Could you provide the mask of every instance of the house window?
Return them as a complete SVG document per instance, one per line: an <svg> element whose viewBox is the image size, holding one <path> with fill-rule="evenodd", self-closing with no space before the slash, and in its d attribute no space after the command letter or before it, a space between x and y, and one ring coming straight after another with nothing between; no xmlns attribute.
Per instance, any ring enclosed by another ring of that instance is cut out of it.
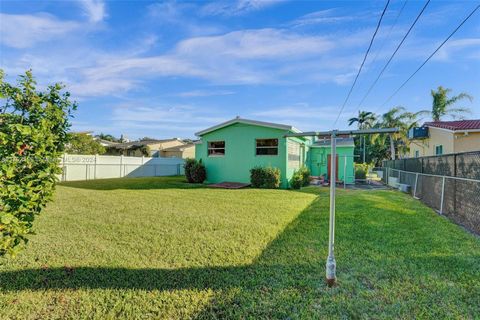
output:
<svg viewBox="0 0 480 320"><path fill-rule="evenodd" d="M435 154L438 155L442 155L443 153L443 146L441 145L439 145L435 147Z"/></svg>
<svg viewBox="0 0 480 320"><path fill-rule="evenodd" d="M256 139L256 155L278 155L278 139Z"/></svg>
<svg viewBox="0 0 480 320"><path fill-rule="evenodd" d="M288 161L288 167L291 168L297 169L300 167L301 163L301 148L299 143L291 141L288 141L287 147Z"/></svg>
<svg viewBox="0 0 480 320"><path fill-rule="evenodd" d="M415 150L415 158L418 158L419 156L419 150Z"/></svg>
<svg viewBox="0 0 480 320"><path fill-rule="evenodd" d="M208 156L224 156L225 154L225 141L210 141L212 142L208 142Z"/></svg>

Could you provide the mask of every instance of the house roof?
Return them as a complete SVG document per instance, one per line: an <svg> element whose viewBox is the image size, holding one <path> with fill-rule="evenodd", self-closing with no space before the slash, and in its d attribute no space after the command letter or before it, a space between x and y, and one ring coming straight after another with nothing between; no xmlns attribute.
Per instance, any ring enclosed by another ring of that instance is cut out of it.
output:
<svg viewBox="0 0 480 320"><path fill-rule="evenodd" d="M192 143L188 143L190 144L186 144L177 146L175 146L163 149L162 151L183 151L188 148L193 147L194 147L194 144Z"/></svg>
<svg viewBox="0 0 480 320"><path fill-rule="evenodd" d="M352 138L337 138L336 145L339 147L349 146L353 147L354 145L354 139ZM331 145L331 140L329 139L321 139L323 140L319 140L312 144L311 147L330 147Z"/></svg>
<svg viewBox="0 0 480 320"><path fill-rule="evenodd" d="M259 126L280 129L290 131L297 133L300 133L301 131L290 125L281 124L254 120L239 118L241 117L238 117L211 127L201 131L194 134L197 136L201 136L213 131L229 126L236 123L241 123Z"/></svg>
<svg viewBox="0 0 480 320"><path fill-rule="evenodd" d="M476 119L478 120L469 120L447 121L426 122L423 126L441 128L454 131L473 130L480 130L480 119Z"/></svg>

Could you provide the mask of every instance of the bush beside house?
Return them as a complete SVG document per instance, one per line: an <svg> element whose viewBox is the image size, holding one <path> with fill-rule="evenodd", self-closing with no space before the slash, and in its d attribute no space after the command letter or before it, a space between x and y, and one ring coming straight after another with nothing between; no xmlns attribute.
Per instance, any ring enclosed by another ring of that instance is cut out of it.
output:
<svg viewBox="0 0 480 320"><path fill-rule="evenodd" d="M308 186L310 183L310 170L306 167L301 167L300 169L295 171L290 181L290 187L293 189L299 189L303 186Z"/></svg>
<svg viewBox="0 0 480 320"><path fill-rule="evenodd" d="M279 188L280 184L280 169L276 168L268 167L255 167L250 170L250 179L252 187L257 188L266 188L268 189Z"/></svg>
<svg viewBox="0 0 480 320"><path fill-rule="evenodd" d="M191 158L187 158L185 161L184 170L185 168L185 174L186 178L189 183L203 183L206 179L206 170L201 160L199 161L196 160Z"/></svg>

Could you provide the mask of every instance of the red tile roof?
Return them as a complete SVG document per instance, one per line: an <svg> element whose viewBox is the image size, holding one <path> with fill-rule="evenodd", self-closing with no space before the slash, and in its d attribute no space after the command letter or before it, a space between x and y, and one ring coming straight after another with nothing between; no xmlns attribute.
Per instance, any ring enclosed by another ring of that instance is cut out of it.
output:
<svg viewBox="0 0 480 320"><path fill-rule="evenodd" d="M476 119L478 120L466 120L450 121L446 121L428 122L424 123L424 126L442 128L455 131L460 130L471 130L480 129L480 119Z"/></svg>

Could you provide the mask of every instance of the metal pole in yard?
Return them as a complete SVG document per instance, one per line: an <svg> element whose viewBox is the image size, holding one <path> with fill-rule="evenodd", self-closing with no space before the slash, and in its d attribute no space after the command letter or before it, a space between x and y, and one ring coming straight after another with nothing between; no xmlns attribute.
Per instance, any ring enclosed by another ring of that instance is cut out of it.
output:
<svg viewBox="0 0 480 320"><path fill-rule="evenodd" d="M443 214L444 195L445 187L445 176L443 176L442 181L442 190L441 197L440 210L440 214Z"/></svg>
<svg viewBox="0 0 480 320"><path fill-rule="evenodd" d="M415 183L413 197L416 198L416 193L418 181L418 177L419 175L420 174L416 173Z"/></svg>
<svg viewBox="0 0 480 320"><path fill-rule="evenodd" d="M344 175L343 173L344 179L343 179L344 181L344 189L346 189L346 175L347 161L347 157L345 154L344 163Z"/></svg>
<svg viewBox="0 0 480 320"><path fill-rule="evenodd" d="M336 278L336 263L334 255L334 242L335 220L335 205L336 171L336 131L334 130L331 135L331 161L330 184L330 208L329 231L329 240L328 255L326 265L326 277L327 285L331 287L335 284Z"/></svg>
<svg viewBox="0 0 480 320"><path fill-rule="evenodd" d="M336 137L339 135L359 135L383 133L384 134L399 132L399 128L381 128L379 129L351 130L337 130L320 132L316 131L286 134L284 137L303 137L307 136L318 137L330 137L331 141L331 161L330 184L330 208L329 231L329 242L328 255L326 265L326 275L327 285L331 287L336 283L336 263L334 255L334 241L335 219L335 204L336 170ZM387 180L389 171L387 167Z"/></svg>

